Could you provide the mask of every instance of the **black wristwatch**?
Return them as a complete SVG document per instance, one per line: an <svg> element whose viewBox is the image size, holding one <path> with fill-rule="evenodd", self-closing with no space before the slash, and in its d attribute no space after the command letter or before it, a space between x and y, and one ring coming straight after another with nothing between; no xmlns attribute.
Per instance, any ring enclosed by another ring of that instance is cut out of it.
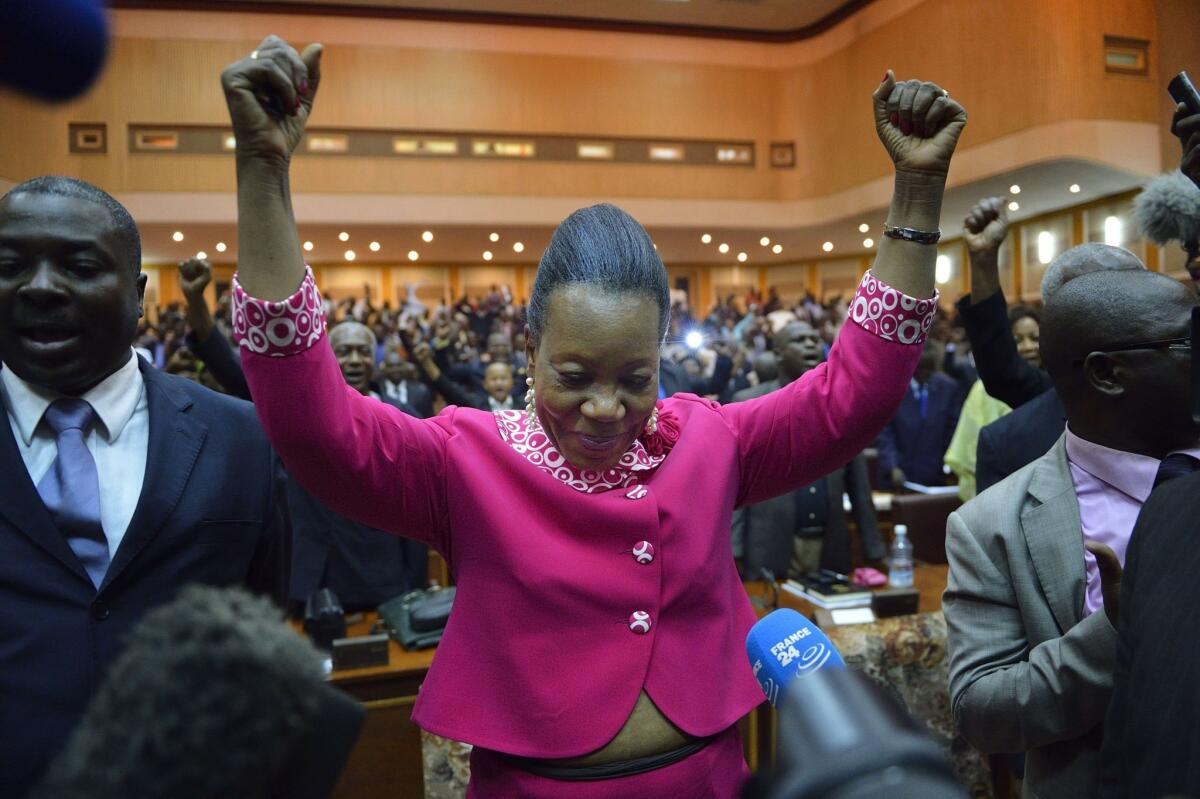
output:
<svg viewBox="0 0 1200 799"><path fill-rule="evenodd" d="M941 231L923 231L911 228L897 227L890 225L885 222L883 227L884 235L890 238L911 242L923 245L935 245L940 241Z"/></svg>

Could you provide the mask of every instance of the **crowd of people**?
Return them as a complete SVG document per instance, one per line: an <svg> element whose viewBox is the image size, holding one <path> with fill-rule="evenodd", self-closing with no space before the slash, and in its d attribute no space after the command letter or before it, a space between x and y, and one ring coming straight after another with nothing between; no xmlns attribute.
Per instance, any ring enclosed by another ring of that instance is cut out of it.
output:
<svg viewBox="0 0 1200 799"><path fill-rule="evenodd" d="M982 198L963 221L972 288L947 311L938 303L933 270L945 177L967 114L940 86L886 74L873 95L876 133L894 165L896 186L876 261L852 296L783 298L774 290L722 297L703 317L667 285L666 271L643 227L611 204L577 210L557 228L527 299L497 285L486 296L428 306L410 286L406 299L322 296L305 266L286 189L287 169L319 87L321 46L297 52L273 36L222 75L239 157L240 248L236 282L209 305L212 265L194 258L178 265L184 302L145 312L139 236L130 214L103 190L73 178L35 177L0 199L0 388L12 432L0 436L0 458L16 479L0 483L0 627L0 792L18 796L33 785L81 717L135 622L187 583L246 586L298 612L317 589L332 588L347 611L369 609L427 583L427 549L441 553L457 586L455 611L412 717L423 729L472 744L472 796L735 796L748 775L735 722L764 699L741 654L754 614L739 580L884 564L886 543L873 515L872 485L903 492L955 482L965 503L947 522L950 701L958 728L984 753L1024 753L1025 788L1035 796L1151 796L1200 788L1190 755L1200 703L1190 682L1172 696L1154 671L1188 617L1186 604L1165 624L1157 602L1188 594L1196 548L1183 546L1200 475L1200 428L1192 415L1190 356L1195 288L1147 269L1130 251L1098 244L1072 248L1050 263L1040 288L1044 306L1008 305L1001 289L998 252L1009 230L1001 198ZM1180 105L1174 125L1185 148L1181 168L1200 190L1200 117ZM1150 719L1138 709L1149 697L1174 709ZM849 496L860 550L855 553L842 497Z"/></svg>

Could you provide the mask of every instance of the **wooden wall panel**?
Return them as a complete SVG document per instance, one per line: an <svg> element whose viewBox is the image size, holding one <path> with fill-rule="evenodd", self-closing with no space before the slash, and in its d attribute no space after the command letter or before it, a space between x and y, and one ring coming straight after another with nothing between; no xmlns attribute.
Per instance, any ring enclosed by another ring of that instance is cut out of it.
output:
<svg viewBox="0 0 1200 799"><path fill-rule="evenodd" d="M763 48L762 66L726 63L722 42L712 42L713 63L469 49L338 45L329 48L314 123L325 126L453 128L494 131L755 139L759 145L759 165L749 168L300 157L294 168L293 187L301 192L740 199L793 199L829 196L886 175L889 167L872 128L869 94L886 68L940 80L972 113L963 148L1039 126L1074 119L1162 122L1157 47L1150 47L1151 77L1107 75L1101 58L1105 33L1151 39L1166 25L1173 36L1173 57L1195 53L1195 46L1178 44L1194 0L1158 0L1170 7L1155 20L1155 4L1135 0L1007 0L1002 3L927 0L886 25L864 29L845 46L779 67ZM130 123L214 123L226 118L217 76L224 65L256 44L233 23L229 40L180 38L194 14L161 15L162 37L116 38L108 70L95 89L79 101L50 109L0 94L5 140L0 150L0 176L15 179L52 172L78 175L115 192L150 191L231 192L233 187L232 159L220 156L129 156L125 151L125 126ZM68 121L108 122L111 152L105 156L68 156L66 134ZM797 141L797 168L770 170L765 147L773 139ZM331 17L325 27L351 24Z"/></svg>

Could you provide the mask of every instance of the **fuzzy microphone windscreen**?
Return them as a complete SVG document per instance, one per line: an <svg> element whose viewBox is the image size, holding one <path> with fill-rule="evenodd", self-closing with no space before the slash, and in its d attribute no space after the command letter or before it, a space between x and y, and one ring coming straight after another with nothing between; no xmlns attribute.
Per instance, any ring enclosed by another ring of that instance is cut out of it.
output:
<svg viewBox="0 0 1200 799"><path fill-rule="evenodd" d="M238 589L189 586L173 601L148 613L130 634L126 649L112 665L86 713L61 755L50 766L43 784L31 795L36 799L257 799L271 794L270 784L289 752L317 716L322 677L321 657L303 638L285 626L281 612L267 600Z"/></svg>
<svg viewBox="0 0 1200 799"><path fill-rule="evenodd" d="M1200 239L1200 189L1179 171L1175 170L1152 181L1134 200L1134 220L1140 232L1156 244L1163 245L1173 241L1194 246Z"/></svg>

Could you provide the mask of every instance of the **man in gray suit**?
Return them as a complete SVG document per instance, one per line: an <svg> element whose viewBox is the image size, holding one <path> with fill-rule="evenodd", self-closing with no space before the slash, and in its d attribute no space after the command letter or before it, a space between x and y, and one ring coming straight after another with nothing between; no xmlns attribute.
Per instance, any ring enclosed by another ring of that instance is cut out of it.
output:
<svg viewBox="0 0 1200 799"><path fill-rule="evenodd" d="M1171 453L1196 450L1198 431L1190 416L1190 360L1185 351L1195 296L1191 290L1166 276L1146 271L1101 271L1076 277L1048 298L1042 331L1042 355L1068 417L1068 430L1047 454L1010 476L956 511L948 521L949 583L942 602L949 630L950 693L955 719L966 738L986 753L1027 752L1025 795L1047 799L1095 796L1102 726L1111 691L1117 637L1114 629L1121 565L1136 516L1155 483L1160 463Z"/></svg>
<svg viewBox="0 0 1200 799"><path fill-rule="evenodd" d="M866 561L882 560L886 551L877 526L865 460L860 454L844 467L797 491L740 509L734 513L732 528L734 553L743 557L743 575L748 579L758 579L765 569L779 577L797 577L822 567L844 573L852 568L850 536L843 506L843 494L849 494ZM798 321L789 323L773 337L779 377L735 393L733 401L745 401L779 389L796 380L823 360L824 352L821 337L810 324Z"/></svg>

